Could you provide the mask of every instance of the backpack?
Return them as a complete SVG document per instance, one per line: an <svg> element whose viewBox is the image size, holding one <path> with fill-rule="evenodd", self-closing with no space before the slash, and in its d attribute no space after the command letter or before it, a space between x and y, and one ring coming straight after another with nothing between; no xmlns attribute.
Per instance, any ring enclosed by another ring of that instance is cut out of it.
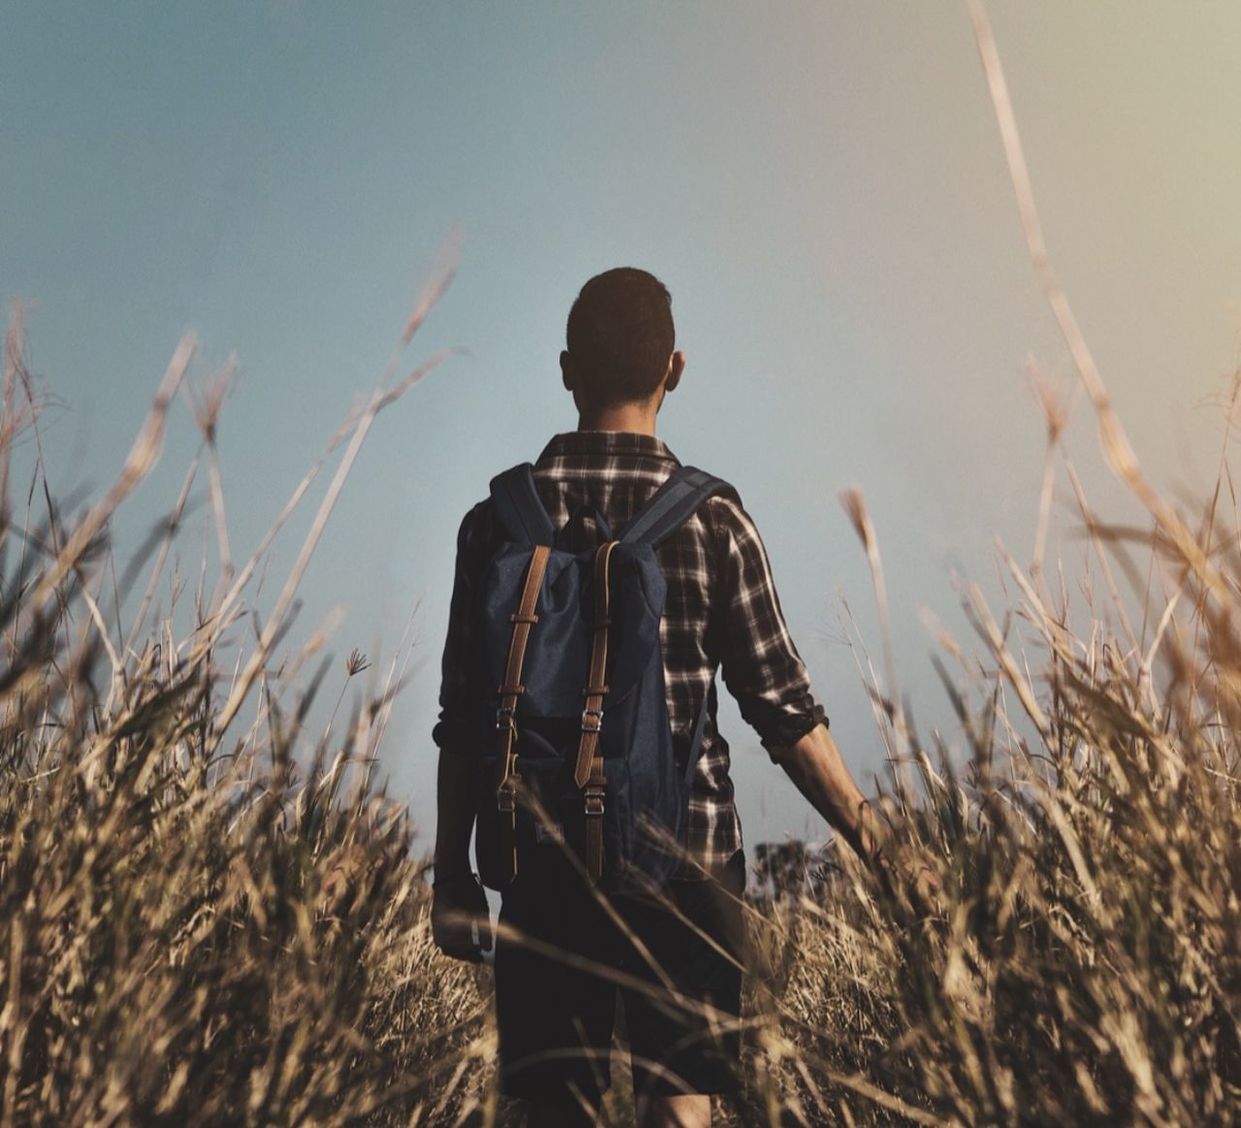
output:
<svg viewBox="0 0 1241 1128"><path fill-rule="evenodd" d="M680 859L690 792L714 681L697 716L686 764L678 765L667 709L660 629L667 585L654 551L710 496L733 488L726 482L693 467L679 467L614 535L597 507L581 504L560 531L555 530L538 494L529 461L493 477L489 487L503 540L488 562L475 609L473 680L476 724L475 848L480 880L491 889L506 890L520 873L524 885L563 871L570 852L595 884L608 891L669 879ZM568 544L576 523L590 516L603 543L576 551Z"/></svg>

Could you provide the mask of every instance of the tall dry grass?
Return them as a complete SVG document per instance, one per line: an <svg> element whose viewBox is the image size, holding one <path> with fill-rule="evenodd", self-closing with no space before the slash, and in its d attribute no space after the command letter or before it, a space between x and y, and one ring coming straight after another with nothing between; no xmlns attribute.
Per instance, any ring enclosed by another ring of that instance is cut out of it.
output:
<svg viewBox="0 0 1241 1128"><path fill-rule="evenodd" d="M331 510L329 489L273 616L239 657L245 589L270 541L238 567L224 549L216 584L198 583L192 630L176 638L171 612L148 623L169 552L201 461L189 469L176 508L123 571L128 627L111 580L107 522L152 465L192 344L179 347L118 481L72 522L56 507L36 457L31 479L14 488L14 446L38 435L40 397L26 371L19 310L7 335L0 456L0 627L7 657L0 683L0 1117L8 1124L516 1123L517 1111L494 1096L488 973L442 959L429 943L427 890L405 811L370 783L400 668L370 678L345 723L312 734L306 717L334 668L318 658L322 631L291 659L279 651L297 579ZM878 884L846 852L771 851L761 860L773 880L750 907L753 967L746 1006L746 1090L718 1106L721 1122L740 1124L1229 1124L1241 1119L1239 896L1241 847L1237 730L1241 551L1226 457L1219 485L1200 515L1176 514L1197 547L1190 553L1152 517L1151 532L1108 526L1076 494L1106 582L1088 597L1086 632L1063 575L1053 593L1040 559L1028 570L1003 556L1020 597L999 620L975 587L965 593L980 645L976 654L942 631L939 670L968 742L964 761L938 737L927 747L900 701L889 640L880 678L861 661L890 756L918 774L896 771L882 801L895 841L896 876ZM214 447L219 388L196 401L215 515L223 517ZM1116 574L1142 581L1135 542L1167 586L1140 593L1146 620L1136 625ZM885 599L879 543L859 491L843 495ZM1078 482L1059 441L1062 414L1047 394L1049 454ZM939 875L943 896L923 904L907 876L926 865ZM623 1074L607 1105L612 1124L632 1116ZM334 669L346 684L370 668L356 651Z"/></svg>
<svg viewBox="0 0 1241 1128"><path fill-rule="evenodd" d="M400 659L357 694L346 722L308 731L311 703L334 680L361 678L370 663L356 651L339 665L321 657L330 623L293 654L281 648L296 611L294 596L366 433L377 416L441 359L398 376L399 350L373 395L351 413L250 558L233 563L215 442L227 373L191 399L203 442L172 511L123 568L111 557L110 520L157 461L168 416L193 360L193 339L180 342L119 477L84 512L70 518L54 500L43 465L39 415L46 399L27 370L22 309L14 308L6 339L0 455L0 902L0 1117L3 1124L259 1124L437 1122L485 1098L483 1081L465 1068L489 1047L482 1000L469 971L433 954L426 925L428 897L406 810L371 783L374 761L403 672ZM274 606L260 617L246 600L276 535L334 451L337 464ZM202 574L194 591L171 565L171 546L204 465L218 533L218 575ZM402 350L453 273L450 246L402 334ZM171 604L157 620L151 614L163 585ZM190 629L174 630L188 597Z"/></svg>
<svg viewBox="0 0 1241 1128"><path fill-rule="evenodd" d="M768 1017L754 1038L755 1073L780 1092L784 1118L793 1123L1054 1124L1231 1124L1241 1121L1241 754L1237 738L1239 526L1222 524L1214 498L1198 528L1199 546L1235 594L1218 602L1171 541L1155 537L1156 566L1175 586L1141 634L1124 628L1126 608L1106 594L1091 608L1088 634L1073 634L1068 591L1054 597L1006 556L1021 597L1001 627L975 587L966 596L983 648L977 657L943 634L943 644L962 669L938 665L969 745L962 768L938 735L929 750L911 724L898 731L891 695L872 682L891 749L917 766L920 794L897 782L885 798L905 873L929 864L944 886L940 904L918 905L906 881L878 888L842 857L827 889L778 902L754 923L757 940L777 972L760 985L757 1007ZM1091 535L1102 560L1133 533L1095 523Z"/></svg>

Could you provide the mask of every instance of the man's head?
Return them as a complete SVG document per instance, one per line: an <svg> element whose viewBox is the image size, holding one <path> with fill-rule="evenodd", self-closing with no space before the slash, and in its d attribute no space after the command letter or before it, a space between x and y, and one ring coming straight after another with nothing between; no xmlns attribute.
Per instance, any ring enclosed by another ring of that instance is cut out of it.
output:
<svg viewBox="0 0 1241 1128"><path fill-rule="evenodd" d="M588 413L622 405L644 405L663 398L664 393L677 385L684 362L684 353L674 351L675 336L670 295L663 283L644 270L622 266L592 277L582 288L569 313L566 332L567 349L560 356L564 385L572 391L580 412Z"/></svg>

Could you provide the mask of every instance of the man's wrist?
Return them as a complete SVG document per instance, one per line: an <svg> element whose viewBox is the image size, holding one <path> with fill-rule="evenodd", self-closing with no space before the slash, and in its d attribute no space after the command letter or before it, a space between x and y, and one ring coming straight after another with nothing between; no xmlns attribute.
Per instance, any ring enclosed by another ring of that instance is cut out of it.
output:
<svg viewBox="0 0 1241 1128"><path fill-rule="evenodd" d="M858 805L856 822L854 828L854 836L858 853L872 867L888 859L885 851L886 837L880 818L868 800L863 799Z"/></svg>

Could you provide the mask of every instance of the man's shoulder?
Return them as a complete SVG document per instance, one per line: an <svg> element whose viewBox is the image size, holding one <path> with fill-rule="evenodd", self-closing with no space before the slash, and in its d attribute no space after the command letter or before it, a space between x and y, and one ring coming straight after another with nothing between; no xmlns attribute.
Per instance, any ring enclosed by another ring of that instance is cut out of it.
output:
<svg viewBox="0 0 1241 1128"><path fill-rule="evenodd" d="M753 521L745 507L739 491L731 481L710 471L704 471L719 479L721 485L703 501L696 511L710 531L716 532L723 529L747 530L753 527ZM459 542L480 545L488 544L496 531L494 499L488 494L469 507L462 517L459 528ZM539 474L539 467L534 466L535 479L541 484L547 476Z"/></svg>
<svg viewBox="0 0 1241 1128"><path fill-rule="evenodd" d="M709 496L699 509L713 529L728 527L736 528L749 520L739 490L730 482L722 478L724 484L718 491Z"/></svg>

